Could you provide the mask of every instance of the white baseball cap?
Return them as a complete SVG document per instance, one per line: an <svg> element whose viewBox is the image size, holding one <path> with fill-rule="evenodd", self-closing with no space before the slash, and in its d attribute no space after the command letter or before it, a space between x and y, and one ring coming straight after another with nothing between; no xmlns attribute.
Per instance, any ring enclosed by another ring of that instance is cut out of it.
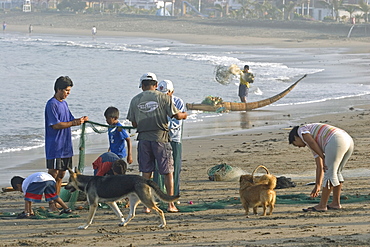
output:
<svg viewBox="0 0 370 247"><path fill-rule="evenodd" d="M140 88L142 87L142 81L147 80L152 80L157 81L157 78L155 74L150 72L143 74L140 79L139 89Z"/></svg>
<svg viewBox="0 0 370 247"><path fill-rule="evenodd" d="M164 80L158 83L158 85L157 90L164 93L171 92L174 90L173 84L171 80Z"/></svg>

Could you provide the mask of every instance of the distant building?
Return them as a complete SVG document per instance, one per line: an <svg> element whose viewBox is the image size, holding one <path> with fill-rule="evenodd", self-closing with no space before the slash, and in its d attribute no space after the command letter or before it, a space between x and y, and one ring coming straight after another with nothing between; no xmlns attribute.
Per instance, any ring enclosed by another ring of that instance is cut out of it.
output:
<svg viewBox="0 0 370 247"><path fill-rule="evenodd" d="M93 1L86 1L86 3L89 8L100 9L104 9L108 7L108 6L112 4L116 4L120 6L126 5L130 7L133 7L141 9L148 9L159 8L157 7L158 1L156 0L126 0L122 1L116 0L105 0L97 1L91 0Z"/></svg>
<svg viewBox="0 0 370 247"><path fill-rule="evenodd" d="M31 1L29 0L24 0L23 7L23 12L31 12Z"/></svg>

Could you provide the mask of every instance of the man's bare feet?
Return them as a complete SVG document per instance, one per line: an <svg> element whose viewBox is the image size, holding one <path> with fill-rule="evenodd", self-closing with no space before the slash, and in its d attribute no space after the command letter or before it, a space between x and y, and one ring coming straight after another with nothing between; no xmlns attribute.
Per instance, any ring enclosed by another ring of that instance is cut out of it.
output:
<svg viewBox="0 0 370 247"><path fill-rule="evenodd" d="M175 205L174 203L169 203L168 205L167 212L171 213L175 213L179 212L179 211Z"/></svg>

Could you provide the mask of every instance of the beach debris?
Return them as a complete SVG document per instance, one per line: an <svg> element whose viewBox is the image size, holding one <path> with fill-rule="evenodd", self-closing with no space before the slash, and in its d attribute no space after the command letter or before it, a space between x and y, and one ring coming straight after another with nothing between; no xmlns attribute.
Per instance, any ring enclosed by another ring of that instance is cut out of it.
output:
<svg viewBox="0 0 370 247"><path fill-rule="evenodd" d="M287 178L284 176L282 176L277 178L277 184L275 189L281 189L293 187L296 187L295 181L294 183L291 179L292 178Z"/></svg>

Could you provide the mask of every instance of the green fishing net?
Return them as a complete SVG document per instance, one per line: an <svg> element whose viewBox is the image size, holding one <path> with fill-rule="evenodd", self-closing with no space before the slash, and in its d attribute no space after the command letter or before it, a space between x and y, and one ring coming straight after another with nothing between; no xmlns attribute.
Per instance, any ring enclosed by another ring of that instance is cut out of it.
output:
<svg viewBox="0 0 370 247"><path fill-rule="evenodd" d="M73 218L80 217L79 215L75 214L59 214L59 212L50 212L46 209L41 207L39 208L34 210L34 215L30 216L30 219L38 219L57 218ZM7 212L1 213L0 211L0 217L17 217L18 214L17 214L13 212Z"/></svg>
<svg viewBox="0 0 370 247"><path fill-rule="evenodd" d="M201 103L203 104L215 106L215 105L219 105L219 104L223 103L223 102L222 98L214 96L207 96Z"/></svg>
<svg viewBox="0 0 370 247"><path fill-rule="evenodd" d="M241 204L239 197L231 197L228 198L211 202L200 201L196 202L190 201L186 204L176 205L180 212L189 212L204 211L212 209L225 209L227 206ZM310 204L319 203L320 198L312 198L304 194L291 194L289 195L283 195L277 196L276 204ZM348 203L355 203L362 202L370 200L370 195L361 195L355 194L357 195L341 195L341 203L345 204ZM165 211L167 204L163 202L160 202L159 205L160 208Z"/></svg>

